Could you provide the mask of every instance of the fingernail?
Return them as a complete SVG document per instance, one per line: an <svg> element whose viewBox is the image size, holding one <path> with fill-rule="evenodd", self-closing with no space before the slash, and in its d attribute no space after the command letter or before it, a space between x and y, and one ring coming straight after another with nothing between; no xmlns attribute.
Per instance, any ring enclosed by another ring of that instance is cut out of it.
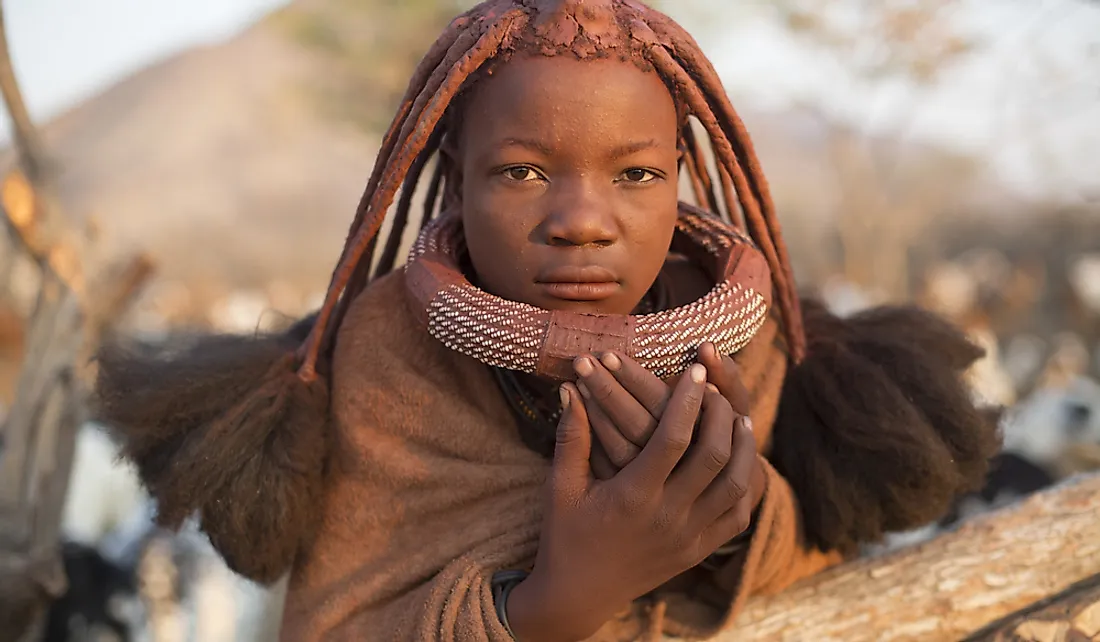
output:
<svg viewBox="0 0 1100 642"><path fill-rule="evenodd" d="M613 353L606 353L602 356L601 361L606 368L611 371L617 371L622 367L622 363L618 356Z"/></svg>
<svg viewBox="0 0 1100 642"><path fill-rule="evenodd" d="M589 391L583 382L577 382L577 387L582 396L587 399L591 396Z"/></svg>
<svg viewBox="0 0 1100 642"><path fill-rule="evenodd" d="M713 344L708 342L703 344L700 349L701 353L705 353L706 358L713 358L716 354L716 349Z"/></svg>
<svg viewBox="0 0 1100 642"><path fill-rule="evenodd" d="M575 370L577 374L583 377L590 376L595 371L595 366L591 358L586 356L578 359L575 363Z"/></svg>
<svg viewBox="0 0 1100 642"><path fill-rule="evenodd" d="M748 431L753 432L753 423L750 417L746 416L742 416L741 420L744 426Z"/></svg>
<svg viewBox="0 0 1100 642"><path fill-rule="evenodd" d="M699 364L694 364L689 369L689 375L692 381L696 383L702 383L706 381L707 373L706 368Z"/></svg>
<svg viewBox="0 0 1100 642"><path fill-rule="evenodd" d="M562 409L568 408L570 400L570 396L569 392L564 385L559 387L559 391Z"/></svg>
<svg viewBox="0 0 1100 642"><path fill-rule="evenodd" d="M718 393L719 391L715 385L708 383L706 387L707 387L707 390L714 393Z"/></svg>

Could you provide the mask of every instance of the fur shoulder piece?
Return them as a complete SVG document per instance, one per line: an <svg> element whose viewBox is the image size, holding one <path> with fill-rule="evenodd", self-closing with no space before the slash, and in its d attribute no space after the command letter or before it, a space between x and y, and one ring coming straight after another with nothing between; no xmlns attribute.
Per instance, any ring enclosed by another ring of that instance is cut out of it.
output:
<svg viewBox="0 0 1100 642"><path fill-rule="evenodd" d="M1000 436L990 414L977 409L961 374L983 353L963 333L933 314L914 307L880 307L843 319L831 314L818 302L803 302L808 348L807 358L787 373L776 421L771 459L798 495L809 542L821 549L853 553L859 544L880 541L886 532L907 530L934 521L948 512L955 497L982 486L990 459L999 451Z"/></svg>
<svg viewBox="0 0 1100 642"><path fill-rule="evenodd" d="M253 337L218 335L199 338L178 345L150 347L107 345L97 354L96 416L121 442L124 457L134 462L140 477L157 503L157 523L176 530L193 515L232 570L257 582L272 583L289 570L299 549L311 538L321 497L323 469L327 451L328 384L322 376L308 386L295 373L295 352L313 324L312 316L301 321L284 333Z"/></svg>

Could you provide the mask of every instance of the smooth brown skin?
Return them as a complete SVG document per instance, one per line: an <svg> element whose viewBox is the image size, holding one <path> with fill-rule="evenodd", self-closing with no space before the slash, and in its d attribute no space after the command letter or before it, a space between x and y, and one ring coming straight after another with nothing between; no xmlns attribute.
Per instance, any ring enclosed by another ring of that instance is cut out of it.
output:
<svg viewBox="0 0 1100 642"><path fill-rule="evenodd" d="M534 57L513 59L478 84L465 110L457 157L463 183L463 218L471 260L481 286L499 296L545 308L579 312L628 314L636 307L664 265L677 216L678 117L672 97L657 75L623 62ZM751 425L730 404L733 399L743 414L748 398L735 373L711 349L672 387L623 356L601 355L615 372L591 358L577 360L579 381L590 398L583 398L576 384L561 387L565 409L560 423L538 555L530 577L514 589L507 605L511 625L522 642L586 639L627 604L691 568L746 527L763 490ZM583 265L614 273L614 286L564 297L541 284L548 272ZM617 448L624 438L632 448Z"/></svg>
<svg viewBox="0 0 1100 642"><path fill-rule="evenodd" d="M665 262L677 217L678 116L670 94L656 73L645 73L631 64L608 60L582 62L566 57L551 57L515 58L478 83L464 110L457 165L462 173L463 221L471 260L482 288L504 298L550 309L592 313L630 314L651 286ZM550 295L540 283L547 273L562 267L599 267L613 274L617 283L608 296L589 301L567 300Z"/></svg>

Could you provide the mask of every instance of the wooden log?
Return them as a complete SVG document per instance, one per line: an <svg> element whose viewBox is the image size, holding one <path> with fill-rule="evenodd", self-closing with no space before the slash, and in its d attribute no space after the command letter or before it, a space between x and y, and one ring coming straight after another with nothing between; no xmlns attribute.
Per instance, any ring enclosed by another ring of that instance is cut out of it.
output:
<svg viewBox="0 0 1100 642"><path fill-rule="evenodd" d="M1061 593L990 625L968 638L963 642L1086 642L1100 639L1100 574L1073 586Z"/></svg>
<svg viewBox="0 0 1100 642"><path fill-rule="evenodd" d="M958 641L990 624L1064 592L1063 607L1072 607L1072 617L1095 618L1092 594L1073 602L1078 596L1070 587L1100 575L1100 474L1072 479L1053 489L1030 497L1018 505L974 519L957 530L915 547L880 557L853 561L798 584L777 596L751 599L731 631L717 639L730 642L837 641L851 642Z"/></svg>

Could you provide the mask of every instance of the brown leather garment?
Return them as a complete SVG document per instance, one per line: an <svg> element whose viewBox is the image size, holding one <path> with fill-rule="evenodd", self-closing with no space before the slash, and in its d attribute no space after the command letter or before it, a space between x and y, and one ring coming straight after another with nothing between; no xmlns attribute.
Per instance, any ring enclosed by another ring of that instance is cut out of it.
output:
<svg viewBox="0 0 1100 642"><path fill-rule="evenodd" d="M312 546L299 557L292 575L281 638L288 641L335 640L510 641L495 614L488 581L496 570L529 567L537 549L543 484L550 464L523 444L507 405L485 365L440 345L415 319L402 272L375 282L353 303L339 333L333 372L332 409L336 453L328 470L319 532ZM600 641L639 639L661 631L701 637L728 625L748 594L776 591L835 562L837 557L805 549L800 533L797 502L786 482L767 465L769 484L746 560L715 573L701 572L698 579L635 604L592 639ZM776 345L776 324L770 320L738 358L753 396L753 414L760 444L767 444L785 368L785 358Z"/></svg>

